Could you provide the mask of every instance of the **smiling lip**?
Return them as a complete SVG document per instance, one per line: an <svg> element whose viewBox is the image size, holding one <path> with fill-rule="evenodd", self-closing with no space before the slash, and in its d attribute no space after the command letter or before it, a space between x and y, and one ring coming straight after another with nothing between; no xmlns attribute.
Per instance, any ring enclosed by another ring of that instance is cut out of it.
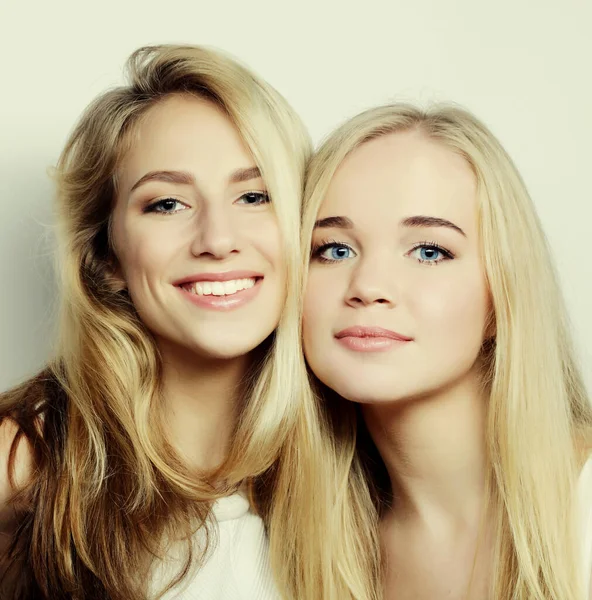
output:
<svg viewBox="0 0 592 600"><path fill-rule="evenodd" d="M390 330L378 327L367 327L355 326L339 331L335 336L339 343L351 350L363 352L370 352L385 351L403 343L412 341L414 339Z"/></svg>
<svg viewBox="0 0 592 600"><path fill-rule="evenodd" d="M239 308L250 302L258 294L264 277L262 273L242 270L243 271L231 271L219 273L202 273L194 275L175 281L174 285L186 299L196 306L212 310L221 311L228 311ZM187 289L190 284L200 282L223 282L242 279L254 279L255 283L252 287L240 290L228 295L199 295L192 292Z"/></svg>
<svg viewBox="0 0 592 600"><path fill-rule="evenodd" d="M173 285L178 286L190 283L204 281L227 281L241 279L251 279L249 278L259 279L263 278L263 273L244 270L235 270L237 271L232 271L216 273L201 273L189 276L173 282Z"/></svg>

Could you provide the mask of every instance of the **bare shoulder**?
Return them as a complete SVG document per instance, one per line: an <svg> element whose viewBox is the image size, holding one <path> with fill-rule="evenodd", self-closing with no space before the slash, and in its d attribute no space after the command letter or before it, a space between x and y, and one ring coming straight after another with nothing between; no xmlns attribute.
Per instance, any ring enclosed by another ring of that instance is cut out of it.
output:
<svg viewBox="0 0 592 600"><path fill-rule="evenodd" d="M12 419L5 419L0 425L0 531L11 519L12 511L9 503L13 494L26 485L31 478L33 467L33 452L27 439L23 435L17 440L14 452L14 467L12 479L9 474L9 461L13 445L19 431L18 425Z"/></svg>

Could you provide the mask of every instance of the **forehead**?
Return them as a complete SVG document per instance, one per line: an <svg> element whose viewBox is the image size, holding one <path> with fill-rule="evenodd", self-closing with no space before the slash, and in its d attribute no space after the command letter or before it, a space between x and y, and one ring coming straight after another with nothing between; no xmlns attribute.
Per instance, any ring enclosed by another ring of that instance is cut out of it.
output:
<svg viewBox="0 0 592 600"><path fill-rule="evenodd" d="M229 170L252 166L252 158L233 123L221 108L209 100L187 94L170 96L152 107L142 116L131 135L128 149L120 165L118 174L122 189L125 189L125 183L136 180L147 172L153 170L180 169L192 171L199 170L202 177L206 172L214 176L218 173L226 176Z"/></svg>
<svg viewBox="0 0 592 600"><path fill-rule="evenodd" d="M477 206L475 177L469 164L464 158L443 144L430 139L418 131L406 131L384 135L363 144L346 157L333 178L319 213L320 218L335 215L349 216L357 224L367 223L372 226L393 218L399 219L414 215L436 216L449 219L465 229L476 223Z"/></svg>

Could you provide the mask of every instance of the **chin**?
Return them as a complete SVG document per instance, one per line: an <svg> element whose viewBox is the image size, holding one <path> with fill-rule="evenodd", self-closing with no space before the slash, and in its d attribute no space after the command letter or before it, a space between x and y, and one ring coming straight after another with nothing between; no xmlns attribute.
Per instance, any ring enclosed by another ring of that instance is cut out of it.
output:
<svg viewBox="0 0 592 600"><path fill-rule="evenodd" d="M206 340L202 339L196 340L190 346L194 353L203 358L215 360L231 360L246 356L250 354L261 346L264 341L269 337L270 333L248 336L241 333L241 336L218 336L214 339Z"/></svg>
<svg viewBox="0 0 592 600"><path fill-rule="evenodd" d="M395 402L413 396L417 393L416 386L410 385L412 383L393 374L393 368L381 369L350 369L345 378L343 369L315 373L322 383L344 399L361 404L383 404Z"/></svg>
<svg viewBox="0 0 592 600"><path fill-rule="evenodd" d="M386 390L381 390L376 386L376 382L367 381L362 377L349 377L344 380L343 372L337 373L322 373L317 371L315 374L320 381L328 388L343 398L350 401L358 403L366 403L376 401L385 397ZM390 390L392 397L392 386Z"/></svg>
<svg viewBox="0 0 592 600"><path fill-rule="evenodd" d="M361 387L358 385L353 385L349 386L340 386L341 390L334 388L340 396L349 401L362 404L383 404L396 401L397 400L397 396L393 394L392 388L388 389L378 389L374 386Z"/></svg>

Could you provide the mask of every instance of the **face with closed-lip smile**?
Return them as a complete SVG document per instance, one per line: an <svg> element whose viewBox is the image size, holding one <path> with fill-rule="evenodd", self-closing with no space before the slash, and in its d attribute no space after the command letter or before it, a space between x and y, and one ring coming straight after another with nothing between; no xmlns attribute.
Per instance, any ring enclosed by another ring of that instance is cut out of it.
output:
<svg viewBox="0 0 592 600"><path fill-rule="evenodd" d="M118 192L112 220L112 240L122 280L143 322L154 335L160 348L180 346L206 358L233 358L250 352L271 334L277 325L285 297L285 268L279 226L262 178L253 158L227 115L211 101L188 95L175 95L150 108L138 126L118 173Z"/></svg>
<svg viewBox="0 0 592 600"><path fill-rule="evenodd" d="M320 380L345 398L364 403L393 401L430 395L477 375L477 360L486 333L490 304L479 248L476 180L466 160L451 150L416 130L387 134L358 146L341 164L331 182L316 219L304 310L304 345L308 364Z"/></svg>

